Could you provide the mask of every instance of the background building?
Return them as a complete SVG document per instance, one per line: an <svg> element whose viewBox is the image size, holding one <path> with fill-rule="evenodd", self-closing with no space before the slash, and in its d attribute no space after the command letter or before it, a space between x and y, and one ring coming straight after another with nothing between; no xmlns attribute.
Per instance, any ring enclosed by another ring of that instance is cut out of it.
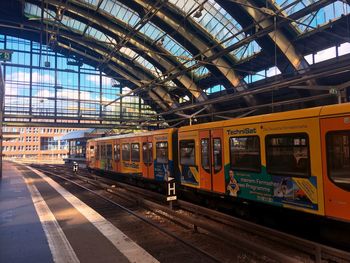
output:
<svg viewBox="0 0 350 263"><path fill-rule="evenodd" d="M67 141L59 139L61 137L69 132L76 130L72 128L64 128L30 127L3 127L3 132L9 132L18 133L20 134L3 142L3 154L5 158L38 160L59 159L66 158L68 153L68 146Z"/></svg>

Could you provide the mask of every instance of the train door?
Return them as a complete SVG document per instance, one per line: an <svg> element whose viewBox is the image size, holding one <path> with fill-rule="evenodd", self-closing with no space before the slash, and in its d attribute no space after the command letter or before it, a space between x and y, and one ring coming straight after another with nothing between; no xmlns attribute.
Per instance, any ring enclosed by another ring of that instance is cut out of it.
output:
<svg viewBox="0 0 350 263"><path fill-rule="evenodd" d="M154 174L153 155L153 149L152 136L147 136L149 137L143 137L142 140L142 154L143 158L142 167L143 167L142 172L144 177L150 179L154 179Z"/></svg>
<svg viewBox="0 0 350 263"><path fill-rule="evenodd" d="M141 137L141 141L142 155L142 159L140 164L141 166L142 177L147 178L148 178L149 171L148 166L148 150L147 137L145 136L143 137Z"/></svg>
<svg viewBox="0 0 350 263"><path fill-rule="evenodd" d="M115 172L119 173L120 171L120 142L119 140L115 140L114 143L114 156L115 168Z"/></svg>
<svg viewBox="0 0 350 263"><path fill-rule="evenodd" d="M153 138L152 136L148 136L147 139L148 158L148 163L147 161L148 167L148 178L150 179L154 179L154 170L153 153Z"/></svg>
<svg viewBox="0 0 350 263"><path fill-rule="evenodd" d="M211 131L208 130L204 131L200 131L199 133L200 145L200 163L199 167L200 179L200 185L201 189L210 190L211 192L212 188L212 172L211 174L212 166L212 157L211 152L212 152L211 148L210 137L210 132Z"/></svg>
<svg viewBox="0 0 350 263"><path fill-rule="evenodd" d="M225 192L225 185L223 163L223 133L222 129L213 129L199 132L200 144L200 184L202 189L223 193Z"/></svg>
<svg viewBox="0 0 350 263"><path fill-rule="evenodd" d="M345 117L339 117L335 118L321 119L320 123L321 127L322 153L322 161L324 185L325 212L327 216L342 219L349 221L350 219L350 116Z"/></svg>

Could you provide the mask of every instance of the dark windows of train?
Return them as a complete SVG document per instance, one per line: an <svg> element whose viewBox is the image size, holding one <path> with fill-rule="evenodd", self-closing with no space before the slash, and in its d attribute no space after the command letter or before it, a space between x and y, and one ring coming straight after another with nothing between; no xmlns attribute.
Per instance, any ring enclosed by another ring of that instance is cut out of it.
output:
<svg viewBox="0 0 350 263"><path fill-rule="evenodd" d="M143 149L142 147L143 153L143 162L146 164L152 164L153 160L153 144L150 142L144 142L143 145Z"/></svg>
<svg viewBox="0 0 350 263"><path fill-rule="evenodd" d="M206 172L210 173L210 154L209 139L206 138L201 140L201 163L202 167Z"/></svg>
<svg viewBox="0 0 350 263"><path fill-rule="evenodd" d="M156 144L156 159L158 163L168 163L168 143L166 142L159 142L157 143Z"/></svg>
<svg viewBox="0 0 350 263"><path fill-rule="evenodd" d="M222 168L222 152L221 139L219 138L214 138L213 141L213 145L214 169L214 173L215 173L219 172Z"/></svg>
<svg viewBox="0 0 350 263"><path fill-rule="evenodd" d="M106 152L107 156L105 156L109 159L113 158L112 157L112 145L110 144L108 144L106 148Z"/></svg>
<svg viewBox="0 0 350 263"><path fill-rule="evenodd" d="M116 160L117 158L116 154L117 156L117 146L118 145L114 144L113 149L114 153L113 154L113 160Z"/></svg>
<svg viewBox="0 0 350 263"><path fill-rule="evenodd" d="M132 143L131 146L131 161L134 162L140 162L140 144L138 143Z"/></svg>
<svg viewBox="0 0 350 263"><path fill-rule="evenodd" d="M100 145L97 145L96 156L97 161L99 158L100 160Z"/></svg>
<svg viewBox="0 0 350 263"><path fill-rule="evenodd" d="M119 162L120 160L120 144L117 144L116 149L117 149L116 152L116 159L115 160Z"/></svg>
<svg viewBox="0 0 350 263"><path fill-rule="evenodd" d="M282 175L296 177L306 177L310 176L309 142L308 135L304 133L300 134L292 134L274 135L270 135L266 136L266 150L267 172L274 175Z"/></svg>
<svg viewBox="0 0 350 263"><path fill-rule="evenodd" d="M122 160L125 161L130 161L130 144L126 143L124 144L122 144Z"/></svg>
<svg viewBox="0 0 350 263"><path fill-rule="evenodd" d="M260 140L258 136L249 136L245 137L230 137L230 165L232 170L244 171L259 172L261 171L260 147Z"/></svg>
<svg viewBox="0 0 350 263"><path fill-rule="evenodd" d="M94 146L90 146L90 154L91 158L95 158L95 153Z"/></svg>
<svg viewBox="0 0 350 263"><path fill-rule="evenodd" d="M344 189L350 190L350 130L346 131L328 132L326 136L327 160L328 174L330 178L335 184Z"/></svg>
<svg viewBox="0 0 350 263"><path fill-rule="evenodd" d="M180 141L180 164L183 165L190 166L194 166L196 165L195 158L195 141L193 140L184 140Z"/></svg>
<svg viewBox="0 0 350 263"><path fill-rule="evenodd" d="M106 155L106 151L104 150L106 150L106 146L104 145L102 145L101 148L101 159L105 159Z"/></svg>

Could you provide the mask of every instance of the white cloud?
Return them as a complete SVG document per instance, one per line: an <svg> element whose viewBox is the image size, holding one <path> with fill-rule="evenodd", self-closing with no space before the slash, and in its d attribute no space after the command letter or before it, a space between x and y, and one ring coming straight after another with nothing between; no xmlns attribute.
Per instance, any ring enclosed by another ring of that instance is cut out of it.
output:
<svg viewBox="0 0 350 263"><path fill-rule="evenodd" d="M86 80L90 81L96 84L97 85L101 84L100 83L100 76L98 75L86 75ZM106 76L102 76L102 85L111 86L112 84L112 79Z"/></svg>

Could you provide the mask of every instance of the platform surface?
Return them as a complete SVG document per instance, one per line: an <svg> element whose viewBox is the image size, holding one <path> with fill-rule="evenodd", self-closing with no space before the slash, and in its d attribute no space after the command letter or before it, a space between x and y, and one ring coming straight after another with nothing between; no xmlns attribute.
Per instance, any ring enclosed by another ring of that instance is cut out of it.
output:
<svg viewBox="0 0 350 263"><path fill-rule="evenodd" d="M33 204L32 199L21 174L11 163L3 162L3 176L0 182L0 262L52 262L52 257L48 243L40 221Z"/></svg>
<svg viewBox="0 0 350 263"><path fill-rule="evenodd" d="M7 162L3 163L3 177L0 183L0 262L122 262L159 262L99 214L63 188L50 178L39 172L28 167Z"/></svg>

